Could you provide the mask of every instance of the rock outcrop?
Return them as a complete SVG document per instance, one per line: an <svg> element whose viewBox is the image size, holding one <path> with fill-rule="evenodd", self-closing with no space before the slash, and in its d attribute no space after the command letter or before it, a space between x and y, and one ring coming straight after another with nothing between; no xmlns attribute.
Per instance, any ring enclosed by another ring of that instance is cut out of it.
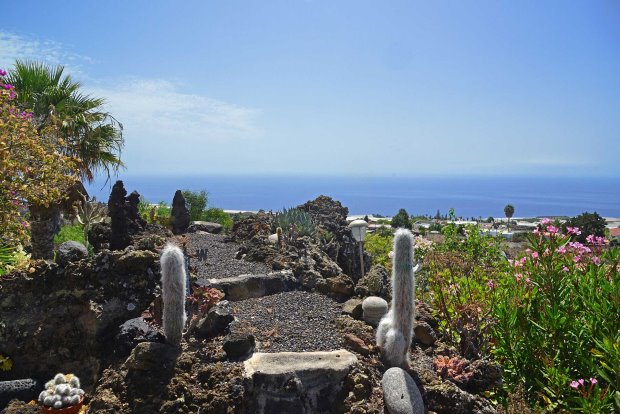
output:
<svg viewBox="0 0 620 414"><path fill-rule="evenodd" d="M173 198L170 222L172 228L172 232L176 235L179 235L185 233L190 223L190 213L186 203L186 201L181 191L182 190L177 190Z"/></svg>
<svg viewBox="0 0 620 414"><path fill-rule="evenodd" d="M123 182L119 180L114 185L108 201L108 215L111 219L110 249L115 250L121 250L130 245L132 236L144 230L146 226L146 222L140 217L138 210L138 206L140 195L135 191L126 197L127 192L124 187Z"/></svg>
<svg viewBox="0 0 620 414"><path fill-rule="evenodd" d="M256 353L244 363L244 373L246 380L246 394L247 412L259 414L276 413L313 413L320 414L333 412L333 407L345 398L340 392L343 387L342 382L358 359L353 354L345 350L339 350L330 352L311 352L299 353L293 352L271 353Z"/></svg>

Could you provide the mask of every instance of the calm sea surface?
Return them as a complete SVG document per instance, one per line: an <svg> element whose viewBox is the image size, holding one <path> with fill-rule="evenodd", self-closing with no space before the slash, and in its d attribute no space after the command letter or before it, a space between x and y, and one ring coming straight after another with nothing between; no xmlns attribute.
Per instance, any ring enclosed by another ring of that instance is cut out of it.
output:
<svg viewBox="0 0 620 414"><path fill-rule="evenodd" d="M394 215L400 208L404 208L411 214L435 214L438 209L444 214L452 207L460 217L503 217L503 206L510 203L515 207L515 216L576 215L585 211L595 211L606 217L620 217L620 178L534 178L530 177L490 178L445 177L403 178L314 177L260 176L208 176L164 177L120 175L128 192L136 190L150 202L166 201L169 205L176 189L207 190L209 194L209 205L225 209L244 210L278 210L299 205L322 194L330 196L349 208L350 214L371 214ZM90 185L88 191L102 201L108 200L110 188L109 184L102 188L103 182Z"/></svg>

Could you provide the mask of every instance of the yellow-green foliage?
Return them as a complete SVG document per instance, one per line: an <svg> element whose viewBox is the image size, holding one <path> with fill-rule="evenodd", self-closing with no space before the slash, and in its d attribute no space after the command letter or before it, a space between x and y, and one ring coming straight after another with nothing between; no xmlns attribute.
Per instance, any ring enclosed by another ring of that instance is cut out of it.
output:
<svg viewBox="0 0 620 414"><path fill-rule="evenodd" d="M66 241L76 241L85 245L86 245L83 230L81 225L77 224L73 225L68 225L62 226L60 232L54 236L54 243L57 245L61 244Z"/></svg>
<svg viewBox="0 0 620 414"><path fill-rule="evenodd" d="M230 215L221 209L215 208L209 208L202 213L201 219L204 221L219 223L223 226L225 231L229 231L232 227L233 221Z"/></svg>
<svg viewBox="0 0 620 414"><path fill-rule="evenodd" d="M3 176L0 185L0 244L14 247L24 243L28 237L28 223L19 215L25 201L45 206L63 199L67 188L75 182L75 172L73 160L58 153L55 144L46 130L38 131L32 120L32 114L20 110L14 102L15 94L9 87L0 91L0 170Z"/></svg>
<svg viewBox="0 0 620 414"><path fill-rule="evenodd" d="M364 250L370 253L373 257L373 264L380 264L390 270L392 266L389 254L392 249L393 239L392 231L388 230L389 231L378 231L378 232L366 235L364 246Z"/></svg>
<svg viewBox="0 0 620 414"><path fill-rule="evenodd" d="M12 362L10 358L1 354L0 355L0 370L3 371L7 371L11 370L12 366Z"/></svg>

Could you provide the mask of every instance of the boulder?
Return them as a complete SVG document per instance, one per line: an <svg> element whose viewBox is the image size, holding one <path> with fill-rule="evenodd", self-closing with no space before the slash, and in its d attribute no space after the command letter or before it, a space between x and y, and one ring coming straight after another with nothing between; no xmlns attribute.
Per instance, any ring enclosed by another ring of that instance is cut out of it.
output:
<svg viewBox="0 0 620 414"><path fill-rule="evenodd" d="M11 400L16 399L26 402L37 399L39 394L43 390L43 386L38 381L31 379L20 379L22 380L2 381L0 383L0 409L4 408Z"/></svg>
<svg viewBox="0 0 620 414"><path fill-rule="evenodd" d="M343 380L357 361L355 355L342 349L337 351L325 352L302 352L256 353L249 359L244 362L244 368L246 380L246 400L248 407L247 412L259 414L274 413L313 413L320 414L333 412L335 407L346 397L341 394Z"/></svg>
<svg viewBox="0 0 620 414"><path fill-rule="evenodd" d="M244 330L235 330L227 335L224 341L223 348L229 358L234 359L240 358L249 355L255 349L255 337L250 333Z"/></svg>
<svg viewBox="0 0 620 414"><path fill-rule="evenodd" d="M84 258L88 257L88 250L83 244L76 241L66 241L61 244L58 248L56 255L56 263L62 266L66 266L68 263L80 260Z"/></svg>
<svg viewBox="0 0 620 414"><path fill-rule="evenodd" d="M180 189L175 192L172 204L170 222L172 230L175 235L179 235L185 233L188 228L190 224L190 213L186 203L186 201Z"/></svg>
<svg viewBox="0 0 620 414"><path fill-rule="evenodd" d="M391 414L425 414L424 402L421 394L415 382L407 372L400 368L396 367L392 367L385 372L381 382L386 410Z"/></svg>
<svg viewBox="0 0 620 414"><path fill-rule="evenodd" d="M278 272L273 272L266 274L250 274L218 279L207 279L208 285L224 292L228 300L234 301L252 298L260 297L294 289L297 283L291 271L285 270Z"/></svg>
<svg viewBox="0 0 620 414"><path fill-rule="evenodd" d="M115 352L118 357L126 357L138 343L147 342L154 342L165 343L165 338L163 334L158 331L151 325L144 321L143 317L138 317L127 321L121 325L115 339Z"/></svg>
<svg viewBox="0 0 620 414"><path fill-rule="evenodd" d="M373 326L377 326L382 317L388 312L388 303L383 298L372 296L365 299L362 304L363 314L363 319L369 324Z"/></svg>
<svg viewBox="0 0 620 414"><path fill-rule="evenodd" d="M438 339L437 335L433 329L427 322L421 322L417 321L415 325L414 330L414 340L424 345L430 346L435 344Z"/></svg>
<svg viewBox="0 0 620 414"><path fill-rule="evenodd" d="M325 279L329 293L335 296L341 296L349 297L354 294L354 283L351 278L344 274L341 274L337 276Z"/></svg>
<svg viewBox="0 0 620 414"><path fill-rule="evenodd" d="M374 265L367 274L359 280L355 288L355 294L362 297L371 296L383 297L386 301L391 299L391 282L389 273L385 267L381 265Z"/></svg>
<svg viewBox="0 0 620 414"><path fill-rule="evenodd" d="M234 321L234 317L230 312L227 305L227 300L219 303L208 311L206 317L200 320L197 325L196 328L198 335L204 337L212 337L224 333L228 328L230 324Z"/></svg>
<svg viewBox="0 0 620 414"><path fill-rule="evenodd" d="M201 221L192 221L188 228L187 227L187 232L190 233L201 231L214 234L220 234L224 228L221 224L217 223Z"/></svg>
<svg viewBox="0 0 620 414"><path fill-rule="evenodd" d="M424 384L426 407L429 411L434 411L438 413L463 414L496 414L497 410L493 406L491 402L480 396L474 395L462 390L456 385L450 381L436 381Z"/></svg>
<svg viewBox="0 0 620 414"><path fill-rule="evenodd" d="M363 300L356 298L352 298L344 303L342 309L342 313L350 315L357 320L362 319L363 313L362 306Z"/></svg>
<svg viewBox="0 0 620 414"><path fill-rule="evenodd" d="M173 369L176 360L179 355L180 350L176 347L165 343L144 342L138 344L132 351L130 355L123 366L132 372L157 371L161 369Z"/></svg>

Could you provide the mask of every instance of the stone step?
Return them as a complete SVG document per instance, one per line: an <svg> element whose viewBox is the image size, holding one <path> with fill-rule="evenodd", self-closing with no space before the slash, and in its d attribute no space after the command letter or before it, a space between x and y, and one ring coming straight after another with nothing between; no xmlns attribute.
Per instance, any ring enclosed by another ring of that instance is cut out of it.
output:
<svg viewBox="0 0 620 414"><path fill-rule="evenodd" d="M340 394L343 380L357 360L355 355L344 349L326 352L292 352L270 353L256 353L249 359L244 362L244 374L246 378L246 401L248 405L248 411L256 414L271 413L319 414L332 412L339 398L345 398Z"/></svg>
<svg viewBox="0 0 620 414"><path fill-rule="evenodd" d="M293 290L298 287L298 283L291 270L283 270L285 271L273 272L266 274L248 274L224 278L202 279L198 281L198 285L212 287L223 291L226 295L227 300L234 301L265 296L285 291Z"/></svg>

